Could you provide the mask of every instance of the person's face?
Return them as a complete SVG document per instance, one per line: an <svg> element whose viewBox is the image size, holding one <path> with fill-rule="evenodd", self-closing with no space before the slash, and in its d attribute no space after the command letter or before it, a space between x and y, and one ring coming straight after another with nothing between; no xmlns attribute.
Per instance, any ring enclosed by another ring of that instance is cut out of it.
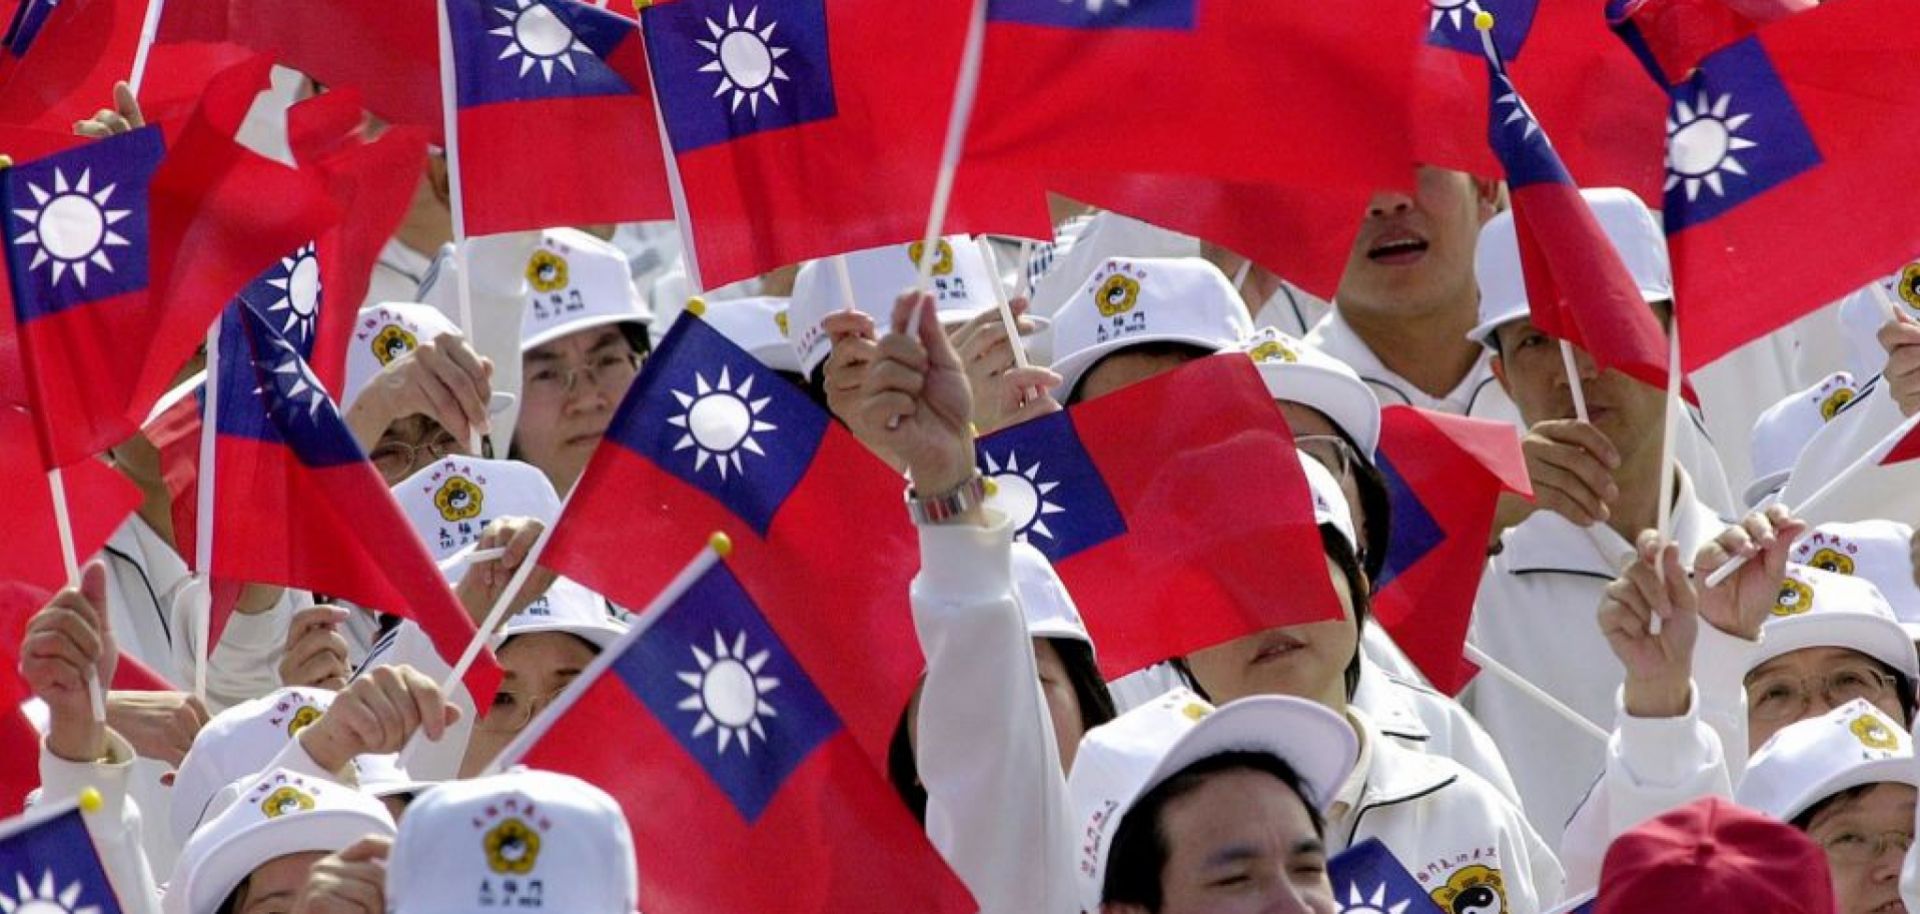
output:
<svg viewBox="0 0 1920 914"><path fill-rule="evenodd" d="M523 355L523 401L515 429L515 447L520 458L544 471L558 492L566 492L583 471L637 372L638 358L619 329L610 326L580 331L531 349Z"/></svg>
<svg viewBox="0 0 1920 914"><path fill-rule="evenodd" d="M1758 666L1744 677L1749 713L1749 752L1756 751L1768 739L1791 724L1824 715L1855 697L1867 699L1894 720L1905 720L1896 685L1888 684L1876 689L1886 671L1875 661L1858 651L1834 647L1818 647L1789 652ZM1822 683L1833 683L1838 678L1840 691L1822 687Z"/></svg>
<svg viewBox="0 0 1920 914"><path fill-rule="evenodd" d="M469 449L432 419L418 414L395 422L386 430L369 454L369 458L388 486L397 485L418 470L449 454L465 454Z"/></svg>
<svg viewBox="0 0 1920 914"><path fill-rule="evenodd" d="M1539 331L1530 320L1524 318L1501 326L1495 330L1501 353L1492 362L1497 377L1529 426L1543 421L1576 418L1572 389L1558 341ZM1574 356L1591 423L1620 450L1623 460L1659 446L1664 425L1665 392L1611 369L1601 372L1585 352L1575 348Z"/></svg>
<svg viewBox="0 0 1920 914"><path fill-rule="evenodd" d="M1366 512L1359 494L1358 481L1350 461L1362 458L1345 444L1336 425L1325 414L1313 408L1294 401L1276 401L1294 438L1303 445L1302 449L1319 460L1339 482L1348 505L1356 531L1366 531Z"/></svg>
<svg viewBox="0 0 1920 914"><path fill-rule="evenodd" d="M1881 783L1855 798L1822 811L1809 825L1808 836L1827 851L1834 892L1836 914L1906 914L1898 886L1906 848L1914 834L1916 790L1905 784ZM1905 843L1888 840L1879 854L1872 853L1872 845L1890 835L1905 836Z"/></svg>
<svg viewBox="0 0 1920 914"><path fill-rule="evenodd" d="M1104 359L1082 377L1078 390L1080 402L1089 401L1113 392L1129 385L1173 371L1192 360L1193 356L1186 354L1121 351Z"/></svg>
<svg viewBox="0 0 1920 914"><path fill-rule="evenodd" d="M1081 738L1085 731L1079 703L1065 664L1051 642L1043 638L1032 639L1040 685L1052 724L1063 772L1070 771Z"/></svg>
<svg viewBox="0 0 1920 914"><path fill-rule="evenodd" d="M505 675L490 711L475 724L459 773L462 778L478 775L516 735L594 660L595 652L589 644L576 636L558 632L542 632L514 636L499 649L497 657Z"/></svg>
<svg viewBox="0 0 1920 914"><path fill-rule="evenodd" d="M1330 558L1325 562L1344 613L1342 619L1271 629L1195 652L1187 657L1189 668L1209 697L1218 705L1251 695L1286 695L1318 701L1337 711L1345 709L1345 672L1354 657L1358 642L1352 596L1344 574Z"/></svg>
<svg viewBox="0 0 1920 914"><path fill-rule="evenodd" d="M322 852L301 852L278 857L254 869L238 892L238 903L233 909L240 914L287 914L292 911L297 897L306 884L311 867L326 855Z"/></svg>
<svg viewBox="0 0 1920 914"><path fill-rule="evenodd" d="M1393 191L1380 191L1370 200L1335 297L1341 308L1390 313L1448 305L1470 309L1477 305L1473 260L1480 228L1493 214L1492 190L1465 173L1421 166L1414 195Z"/></svg>
<svg viewBox="0 0 1920 914"><path fill-rule="evenodd" d="M1327 869L1327 852L1300 797L1288 786L1268 773L1246 770L1230 770L1215 774L1194 790L1168 803L1159 822L1169 851L1161 876L1163 903L1158 914L1332 914L1336 908ZM1107 905L1105 914L1137 914L1135 906Z"/></svg>

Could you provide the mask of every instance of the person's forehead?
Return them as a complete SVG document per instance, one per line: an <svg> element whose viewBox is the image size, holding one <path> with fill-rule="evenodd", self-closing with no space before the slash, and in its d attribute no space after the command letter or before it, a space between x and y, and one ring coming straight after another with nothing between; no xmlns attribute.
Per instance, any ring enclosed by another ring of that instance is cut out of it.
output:
<svg viewBox="0 0 1920 914"><path fill-rule="evenodd" d="M626 341L618 325L609 324L573 332L529 349L524 355L525 360L530 361L562 359L569 354L593 352L605 348L626 345Z"/></svg>
<svg viewBox="0 0 1920 914"><path fill-rule="evenodd" d="M1872 658L1854 649L1828 646L1807 648L1790 652L1771 659L1755 668L1748 676L1749 681L1761 677L1777 673L1803 673L1822 672L1840 665L1872 662Z"/></svg>

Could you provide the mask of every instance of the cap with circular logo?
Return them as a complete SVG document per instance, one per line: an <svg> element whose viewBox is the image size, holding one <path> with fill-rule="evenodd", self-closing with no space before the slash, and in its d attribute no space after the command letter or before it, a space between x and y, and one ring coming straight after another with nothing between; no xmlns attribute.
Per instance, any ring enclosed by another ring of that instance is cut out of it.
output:
<svg viewBox="0 0 1920 914"><path fill-rule="evenodd" d="M1674 292L1665 234L1658 220L1636 194L1622 188L1586 188L1580 194L1631 275L1644 301L1651 303L1672 300ZM1468 334L1468 338L1492 349L1497 327L1529 316L1530 309L1513 214L1510 210L1494 216L1481 230L1475 256L1475 275L1480 288L1479 322Z"/></svg>
<svg viewBox="0 0 1920 914"><path fill-rule="evenodd" d="M1873 583L1890 605L1896 618L1911 636L1920 637L1920 585L1916 585L1911 550L1914 528L1896 521L1875 518L1871 520L1820 524L1795 543L1790 556L1791 561L1829 572L1861 578Z"/></svg>
<svg viewBox="0 0 1920 914"><path fill-rule="evenodd" d="M789 338L790 316L789 299L777 297L750 297L719 300L702 299L695 313L730 341L773 370L801 374L800 361ZM688 308L684 299L676 303L663 302L659 326L668 327Z"/></svg>
<svg viewBox="0 0 1920 914"><path fill-rule="evenodd" d="M1351 727L1337 715L1316 703L1291 697L1264 696L1244 698L1216 708L1186 689L1175 689L1091 731L1083 739L1067 782L1075 832L1082 837L1077 867L1084 910L1100 911L1108 853L1121 823L1140 797L1196 762L1227 752L1267 753L1284 761L1296 772L1309 795L1302 800L1324 810L1357 763L1358 743Z"/></svg>
<svg viewBox="0 0 1920 914"><path fill-rule="evenodd" d="M824 258L803 264L795 278L789 314L790 340L804 373L809 375L824 362L832 346L821 325L830 314L846 309L850 294L840 281L840 269L834 258ZM964 234L941 237L934 249L929 291L934 295L939 318L944 322L963 321L996 306L991 274L974 241ZM843 255L854 308L869 315L884 326L900 293L916 286L922 256L928 254L921 241L869 249Z"/></svg>
<svg viewBox="0 0 1920 914"><path fill-rule="evenodd" d="M1157 259L1113 258L1098 266L1054 317L1051 341L1056 358L1051 368L1063 378L1056 394L1063 400L1071 395L1087 371L1104 358L1124 349L1151 343L1180 343L1215 352L1230 348L1253 331L1244 303L1225 276L1212 263L1196 257Z"/></svg>
<svg viewBox="0 0 1920 914"><path fill-rule="evenodd" d="M218 813L214 803L222 788L267 766L299 731L319 718L332 703L336 693L318 688L285 687L261 697L239 703L213 716L200 730L175 773L171 794L169 825L176 845L184 844L204 820Z"/></svg>
<svg viewBox="0 0 1920 914"><path fill-rule="evenodd" d="M523 352L580 331L622 323L648 324L654 317L634 283L626 256L614 245L575 228L550 228L543 230L523 269L527 296L521 324L521 347Z"/></svg>
<svg viewBox="0 0 1920 914"><path fill-rule="evenodd" d="M385 302L364 308L358 313L348 349L342 390L338 402L343 413L348 410L382 369L395 360L444 335L464 338L464 334L439 310L429 305L410 302ZM513 405L513 395L503 392L494 392L487 407L491 413L499 413Z"/></svg>
<svg viewBox="0 0 1920 914"><path fill-rule="evenodd" d="M182 849L162 905L165 914L215 914L230 893L258 867L286 855L305 852L334 853L367 836L394 836L394 824L385 807L377 799L327 779L277 768L246 780L237 792L236 801L197 830Z"/></svg>
<svg viewBox="0 0 1920 914"><path fill-rule="evenodd" d="M1855 699L1818 717L1800 721L1777 731L1751 758L1735 796L1735 802L1789 822L1825 799L1852 788L1877 783L1894 783L1920 787L1920 769L1914 765L1912 740L1903 725L1864 699Z"/></svg>
<svg viewBox="0 0 1920 914"><path fill-rule="evenodd" d="M390 854L386 903L393 914L477 914L505 910L550 912L554 914L630 914L637 909L639 882L630 827L619 805L600 788L573 776L520 768L503 774L450 782L432 788L410 805Z"/></svg>
<svg viewBox="0 0 1920 914"><path fill-rule="evenodd" d="M488 523L501 517L530 517L549 525L557 519L561 501L546 476L534 467L519 461L450 456L424 467L393 487L394 495L411 526L418 533L437 562L447 560L478 540Z"/></svg>
<svg viewBox="0 0 1920 914"><path fill-rule="evenodd" d="M1751 459L1754 477L1744 494L1748 506L1756 506L1785 487L1803 450L1816 433L1861 392L1853 376L1846 372L1837 372L1806 389L1789 395L1764 411L1756 421L1751 436Z"/></svg>
<svg viewBox="0 0 1920 914"><path fill-rule="evenodd" d="M1328 355L1312 345L1273 328L1263 328L1240 342L1238 347L1256 363L1270 395L1276 400L1302 404L1322 413L1352 439L1369 461L1374 460L1381 429L1381 405L1369 385L1348 365Z"/></svg>
<svg viewBox="0 0 1920 914"><path fill-rule="evenodd" d="M1916 659L1914 644L1901 627L1887 601L1870 581L1789 563L1774 610L1764 625L1760 644L1749 660L1748 672L1783 654L1810 648L1832 647L1852 650L1883 662L1912 681L1920 680L1920 660Z"/></svg>
<svg viewBox="0 0 1920 914"><path fill-rule="evenodd" d="M536 598L524 609L510 616L499 633L494 637L493 646L497 649L514 637L545 632L557 632L574 635L604 651L628 631L628 624L614 618L604 598L568 578L557 578L542 595Z"/></svg>
<svg viewBox="0 0 1920 914"><path fill-rule="evenodd" d="M1888 306L1914 320L1920 320L1920 260L1904 265L1899 271L1868 284L1841 301L1840 318L1848 355L1847 364L1856 377L1870 378L1881 374L1886 365L1888 353L1879 343L1878 332L1889 321Z"/></svg>

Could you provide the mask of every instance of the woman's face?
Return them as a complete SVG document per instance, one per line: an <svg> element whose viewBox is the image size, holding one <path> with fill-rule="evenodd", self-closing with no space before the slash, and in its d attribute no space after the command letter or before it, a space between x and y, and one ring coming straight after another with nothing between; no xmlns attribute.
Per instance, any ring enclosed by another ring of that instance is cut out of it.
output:
<svg viewBox="0 0 1920 914"><path fill-rule="evenodd" d="M639 361L622 332L612 325L575 332L527 351L522 360L522 402L514 433L515 455L543 471L558 491L565 494L583 471L638 370Z"/></svg>
<svg viewBox="0 0 1920 914"><path fill-rule="evenodd" d="M474 777L482 770L526 727L536 713L543 709L594 660L596 653L590 644L576 636L560 632L541 632L511 637L496 654L505 675L490 712L475 723L460 770L460 778Z"/></svg>
<svg viewBox="0 0 1920 914"><path fill-rule="evenodd" d="M287 914L293 910L298 895L307 883L309 872L315 863L326 856L323 852L314 851L288 854L269 861L255 868L244 883L236 889L236 904L232 907L236 914Z"/></svg>
<svg viewBox="0 0 1920 914"><path fill-rule="evenodd" d="M1880 783L1857 797L1835 803L1819 813L1809 825L1807 834L1827 852L1832 879L1836 914L1907 914L1899 892L1899 879L1906 852L1914 836L1916 789L1904 784Z"/></svg>
<svg viewBox="0 0 1920 914"><path fill-rule="evenodd" d="M1854 698L1864 698L1897 721L1906 719L1896 688L1879 662L1855 650L1835 647L1817 647L1788 652L1757 667L1745 677L1749 718L1749 752L1756 751L1773 735L1791 724L1823 715Z"/></svg>
<svg viewBox="0 0 1920 914"><path fill-rule="evenodd" d="M1078 699L1065 663L1050 641L1043 638L1032 639L1040 685L1051 720L1063 773L1070 770L1081 738L1084 734L1085 727Z"/></svg>
<svg viewBox="0 0 1920 914"><path fill-rule="evenodd" d="M1195 679L1217 705L1251 695L1287 695L1317 701L1340 713L1346 709L1345 673L1358 647L1358 628L1355 623L1353 597L1341 568L1330 558L1325 562L1343 611L1343 619L1271 629L1193 653L1186 659Z"/></svg>

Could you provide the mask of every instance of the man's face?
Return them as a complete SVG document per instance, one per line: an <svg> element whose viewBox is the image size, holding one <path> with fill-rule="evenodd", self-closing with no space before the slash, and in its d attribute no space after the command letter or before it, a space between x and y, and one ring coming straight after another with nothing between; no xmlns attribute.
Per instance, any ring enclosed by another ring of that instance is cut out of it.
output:
<svg viewBox="0 0 1920 914"><path fill-rule="evenodd" d="M1299 795L1272 774L1235 768L1214 774L1197 788L1166 805L1159 824L1169 852L1161 877L1163 901L1159 914L1332 914L1336 909L1327 870L1327 852Z"/></svg>
<svg viewBox="0 0 1920 914"><path fill-rule="evenodd" d="M1493 215L1492 190L1465 173L1421 166L1414 195L1393 191L1378 191L1371 201L1354 242L1336 296L1341 309L1386 313L1403 313L1449 306L1471 308L1477 300L1474 272L1474 257L1479 229Z"/></svg>
<svg viewBox="0 0 1920 914"><path fill-rule="evenodd" d="M1576 418L1572 389L1558 340L1544 334L1525 318L1501 326L1495 330L1501 353L1493 361L1494 370L1528 426L1544 421ZM1665 392L1610 369L1600 372L1585 353L1575 348L1574 355L1591 423L1619 450L1624 461L1648 447L1658 448L1664 428Z"/></svg>

